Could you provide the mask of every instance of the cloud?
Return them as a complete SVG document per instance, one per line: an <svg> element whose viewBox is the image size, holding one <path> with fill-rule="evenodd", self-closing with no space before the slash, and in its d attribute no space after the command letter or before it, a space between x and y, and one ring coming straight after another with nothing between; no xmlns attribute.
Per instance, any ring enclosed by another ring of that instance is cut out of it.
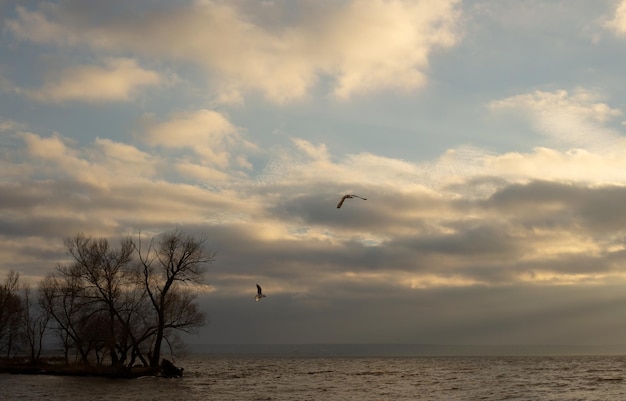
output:
<svg viewBox="0 0 626 401"><path fill-rule="evenodd" d="M312 159L312 160L321 162L328 161L330 157L330 155L325 145L323 144L316 146L308 141L301 139L297 138L292 140L297 148L299 150Z"/></svg>
<svg viewBox="0 0 626 401"><path fill-rule="evenodd" d="M177 172L181 175L189 178L195 181L205 183L217 183L215 182L223 183L228 181L232 177L227 173L212 167L192 162L192 161L183 160L176 163L175 167Z"/></svg>
<svg viewBox="0 0 626 401"><path fill-rule="evenodd" d="M85 149L77 149L71 141L57 134L49 137L42 137L36 134L27 132L17 134L24 142L26 152L37 172L35 176L39 178L45 177L50 179L58 174L81 183L101 189L109 187L115 183L127 183L153 176L156 171L156 161L151 157L130 145L115 142L108 139L96 139L93 147Z"/></svg>
<svg viewBox="0 0 626 401"><path fill-rule="evenodd" d="M184 7L146 9L139 14L131 9L126 16L113 20L96 14L83 7L70 8L71 2L58 4L45 3L32 11L18 5L16 18L7 22L8 29L18 38L38 43L53 43L63 46L86 46L116 54L132 51L143 56L195 64L204 68L217 91L217 99L240 102L245 91L260 91L270 100L280 103L304 97L320 79L331 79L333 95L344 100L356 94L382 90L414 90L424 85L427 79L430 52L435 49L453 46L458 41L457 22L460 16L459 0L431 1L377 0L354 0L342 3L328 2L311 3L303 2L289 8L296 12L288 19L285 3L272 3L266 12L278 17L263 19L263 15L253 14L255 3L196 2Z"/></svg>
<svg viewBox="0 0 626 401"><path fill-rule="evenodd" d="M618 230L622 227L626 226L622 212L622 205L626 197L626 182L622 181L621 185L597 185L590 186L561 182L541 181L537 180L526 184L513 184L496 192L489 198L488 203L492 206L504 211L512 212L516 216L527 221L539 222L543 221L547 225L552 223L558 226L585 226L585 233L596 229L600 232L607 230Z"/></svg>
<svg viewBox="0 0 626 401"><path fill-rule="evenodd" d="M144 137L145 141L152 145L159 145L168 148L177 148L194 147L197 143L221 142L228 141L229 136L237 133L236 127L231 124L226 117L219 113L211 110L200 110L195 112L183 113L174 114L169 121L153 124L148 129Z"/></svg>
<svg viewBox="0 0 626 401"><path fill-rule="evenodd" d="M338 194L345 190L366 193L374 191L380 196L386 194L403 195L416 192L423 192L436 198L443 197L449 199L457 198L470 200L488 197L505 184L526 183L531 180L543 180L577 182L587 185L621 185L626 183L626 151L620 146L585 149L577 148L561 150L544 147L537 147L528 152L515 152L497 153L474 147L460 147L448 150L435 159L418 163L399 159L380 156L366 152L346 155L338 159L323 145L316 145L299 138L295 147L276 154L258 180L269 185L274 182L295 187L310 185L327 185L332 181L332 188L337 188ZM396 200L385 195L385 205L395 205ZM617 144L620 138L615 138Z"/></svg>
<svg viewBox="0 0 626 401"><path fill-rule="evenodd" d="M264 275L315 281L308 272L315 271L322 282L339 280L373 286L384 280L390 285L408 288L511 285L515 283L555 285L590 281L601 282L621 277L619 257L625 246L621 208L626 202L624 159L585 151L561 152L543 148L531 153L492 154L475 149L451 151L434 160L418 164L364 153L337 159L327 146L295 138L293 148L274 151L273 157L280 157L280 171L267 180L258 180L185 158L154 148L144 151L130 145L100 138L85 148L61 136L42 137L32 133L22 133L25 161L11 164L23 168L20 175L4 175L3 193L10 193L2 206L15 212L0 219L7 233L20 227L24 235L45 235L45 227L64 226L69 236L72 230L89 230L94 233L125 234L133 228L156 229L179 223L216 239L225 264L238 267L244 275L252 271L251 263L261 266ZM170 120L183 143L192 144L208 135L183 128L205 126L204 119L226 122L220 116L206 110L195 113L183 113ZM176 172L209 181L211 186L188 185L166 180L162 173L173 168ZM220 141L240 145L231 125L225 123L217 133L207 134L220 146ZM369 200L350 203L340 210L334 208L340 196L348 190L365 195ZM610 179L602 185L591 177L611 171ZM233 271L216 272L215 281L226 280ZM458 169L460 161L468 168Z"/></svg>
<svg viewBox="0 0 626 401"><path fill-rule="evenodd" d="M173 113L162 121L147 116L141 138L148 149L101 137L84 146L59 134L45 137L28 131L11 134L22 141L15 158L3 161L2 193L11 194L0 199L1 207L13 211L0 217L2 232L20 236L53 239L79 231L105 236L124 235L139 229L158 232L177 224L214 240L225 268L216 268L212 279L216 286L235 291L243 281L261 275L275 283L275 293L297 296L323 288L360 291L380 287L409 291L443 288L601 284L625 280L621 260L626 248L622 205L626 204L626 178L623 148L598 146L596 140L578 143L589 147L562 150L539 147L529 152L496 153L473 147L461 147L448 150L435 159L417 163L365 152L337 157L328 145L293 137L290 146L264 151L247 139L225 115L210 109ZM551 115L571 118L612 140L618 135L605 127L619 112L587 92L538 92L492 102L492 111L519 110L547 135L552 134L542 122ZM265 171L256 176L245 162L252 153L261 158L271 158ZM340 196L350 190L369 199L351 203L339 211L335 206ZM565 125L553 124L555 140L569 145ZM289 288L292 281L300 283L297 291ZM21 267L31 263L18 258ZM56 235L53 227L64 227Z"/></svg>
<svg viewBox="0 0 626 401"><path fill-rule="evenodd" d="M76 157L73 151L67 147L62 138L55 136L47 138L43 138L35 134L26 132L26 133L21 134L27 146L30 155L36 158L49 159L62 159L67 156Z"/></svg>
<svg viewBox="0 0 626 401"><path fill-rule="evenodd" d="M266 337L233 337L234 315L242 318L248 326L257 320L243 302L253 301L255 281L262 284L274 309L269 323L299 334L284 341L339 341L339 336L325 334L329 325L336 331L346 325L345 341L410 341L446 338L455 342L450 327L471 332L461 341L483 341L485 334L495 341L511 341L521 336L516 320L551 322L553 331L568 321L569 308L598 298L588 294L602 287L602 293L626 281L623 269L626 241L623 207L626 203L624 158L604 158L603 152L538 149L529 153L494 154L477 148L458 148L421 163L362 153L338 157L328 145L294 138L290 146L261 154L277 159L268 181L245 176L198 161L196 151L170 146L167 135L161 145L142 148L100 137L85 145L57 134L47 137L32 133L17 133L22 142L16 157L5 161L18 175L0 169L0 236L0 257L34 284L66 257L61 239L79 232L109 239L114 245L120 237L141 231L147 235L179 227L186 232L206 239L218 256L207 275L213 291L201 298L212 322L203 338L207 341L263 341L275 339L271 333ZM224 116L204 110L173 115L162 124L175 123L170 127L187 145L210 138L225 149L241 149L236 129ZM327 326L314 336L286 317L297 312ZM370 324L372 318L390 322L385 331L354 337L353 328ZM338 210L334 205L347 189L367 195L368 201L353 202ZM218 133L198 133L193 129L215 119L224 123ZM535 324L532 335L539 343L553 338L543 324ZM212 186L182 183L176 173L210 181ZM612 170L612 181L601 185L582 173L601 175ZM506 340L489 333L492 325L508 332ZM419 311L420 324L409 322L403 316ZM613 289L611 303L622 299ZM485 305L498 305L485 316ZM390 309L399 316L389 318ZM348 325L345 315L354 316Z"/></svg>
<svg viewBox="0 0 626 401"><path fill-rule="evenodd" d="M23 129L23 124L18 123L18 122L11 119L0 118L0 133L5 132L18 130L19 129Z"/></svg>
<svg viewBox="0 0 626 401"><path fill-rule="evenodd" d="M383 89L411 90L425 85L428 68L428 55L434 48L452 46L458 41L458 35L455 31L455 24L460 13L455 9L456 1L429 2L379 1L353 1L329 16L329 18L316 21L311 25L316 27L308 31L307 40L315 40L316 33L321 33L322 46L320 57L331 67L326 69L336 76L335 96L344 99L356 94Z"/></svg>
<svg viewBox="0 0 626 401"><path fill-rule="evenodd" d="M530 122L533 128L540 133L550 137L554 140L553 145L576 147L588 149L600 148L604 150L611 149L624 141L620 135L604 126L606 122L622 114L621 110L614 109L605 103L599 102L599 95L587 90L579 89L570 93L565 90L559 90L552 92L537 91L527 94L517 95L489 103L489 108L494 111L510 110L524 114Z"/></svg>
<svg viewBox="0 0 626 401"><path fill-rule="evenodd" d="M159 146L166 149L191 149L198 156L196 168L192 168L192 163L187 160L178 167L197 176L208 175L213 177L224 176L215 172L209 173L209 171L201 172L201 165L208 166L212 169L224 169L231 167L247 170L251 166L247 160L247 154L256 151L257 146L241 136L238 129L222 114L213 110L204 109L195 111L174 113L167 121L161 122L154 121L154 117L148 115L144 119L145 131L141 138L150 146Z"/></svg>
<svg viewBox="0 0 626 401"><path fill-rule="evenodd" d="M142 151L131 145L117 142L104 138L96 138L94 145L94 150L96 155L95 160L106 163L106 168L116 172L132 171L135 174L150 177L155 173L157 166L154 156Z"/></svg>
<svg viewBox="0 0 626 401"><path fill-rule="evenodd" d="M605 26L619 36L622 36L626 34L626 1L622 0L622 1L618 3L615 9L613 17L605 23Z"/></svg>
<svg viewBox="0 0 626 401"><path fill-rule="evenodd" d="M72 67L58 73L56 78L45 84L43 88L37 89L19 89L17 93L22 93L32 99L43 102L87 101L94 102L129 101L140 87L160 85L164 79L156 72L144 69L138 66L135 60L124 58L106 59L104 66L85 65Z"/></svg>

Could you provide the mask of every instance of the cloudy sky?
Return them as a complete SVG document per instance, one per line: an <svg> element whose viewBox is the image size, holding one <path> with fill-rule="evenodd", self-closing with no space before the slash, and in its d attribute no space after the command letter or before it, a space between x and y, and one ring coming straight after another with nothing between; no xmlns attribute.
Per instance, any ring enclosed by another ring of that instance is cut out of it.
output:
<svg viewBox="0 0 626 401"><path fill-rule="evenodd" d="M80 232L116 242L125 235L156 234L177 228L205 239L217 256L205 275L209 284L199 298L211 321L194 341L209 343L428 343L451 344L626 344L626 0L556 0L552 1L450 0L103 1L98 0L0 1L0 275L15 269L34 284L67 257L62 239ZM254 303L255 283L261 284L268 298ZM340 210L336 202L348 192L368 199L349 199Z"/></svg>

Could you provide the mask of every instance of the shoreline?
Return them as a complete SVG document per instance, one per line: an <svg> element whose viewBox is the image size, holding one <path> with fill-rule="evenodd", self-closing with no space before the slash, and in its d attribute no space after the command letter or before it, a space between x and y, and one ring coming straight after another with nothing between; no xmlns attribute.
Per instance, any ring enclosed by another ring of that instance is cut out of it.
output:
<svg viewBox="0 0 626 401"><path fill-rule="evenodd" d="M88 366L76 364L67 365L63 364L44 362L33 363L25 362L20 358L14 359L8 359L4 358L0 360L0 374L44 375L87 377L99 377L119 379L130 379L148 376L173 377L181 377L183 369L174 367L169 363L166 367L162 365L161 367L122 367L100 366Z"/></svg>

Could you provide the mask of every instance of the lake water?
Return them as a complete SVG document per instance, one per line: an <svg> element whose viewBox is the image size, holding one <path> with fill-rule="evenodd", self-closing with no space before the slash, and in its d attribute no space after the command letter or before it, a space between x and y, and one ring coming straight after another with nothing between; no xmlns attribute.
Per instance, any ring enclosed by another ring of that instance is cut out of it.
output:
<svg viewBox="0 0 626 401"><path fill-rule="evenodd" d="M542 357L529 356L507 357L331 357L205 356L196 355L175 361L177 365L185 368L185 377L177 379L150 377L128 380L116 379L0 374L0 400L7 400L190 400L395 400L626 400L626 356L564 356Z"/></svg>

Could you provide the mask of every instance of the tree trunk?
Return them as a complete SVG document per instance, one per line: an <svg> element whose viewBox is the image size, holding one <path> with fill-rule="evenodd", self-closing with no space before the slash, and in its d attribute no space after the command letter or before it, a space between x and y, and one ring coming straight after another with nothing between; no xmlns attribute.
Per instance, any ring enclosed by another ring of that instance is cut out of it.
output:
<svg viewBox="0 0 626 401"><path fill-rule="evenodd" d="M161 308L158 314L158 324L154 347L151 359L150 367L158 367L160 359L161 347L163 339L164 331L164 314Z"/></svg>

